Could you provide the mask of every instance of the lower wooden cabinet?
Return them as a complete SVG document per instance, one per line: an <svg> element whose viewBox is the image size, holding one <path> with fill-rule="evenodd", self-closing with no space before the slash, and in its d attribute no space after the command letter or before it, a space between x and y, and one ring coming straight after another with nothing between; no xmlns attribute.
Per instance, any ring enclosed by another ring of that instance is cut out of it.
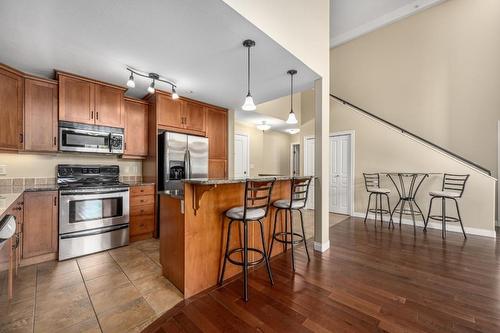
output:
<svg viewBox="0 0 500 333"><path fill-rule="evenodd" d="M142 185L132 186L130 189L130 200L129 211L130 215L129 226L129 237L131 242L145 239L153 237L155 229L155 188L153 184L149 184L147 185Z"/></svg>
<svg viewBox="0 0 500 333"><path fill-rule="evenodd" d="M25 192L24 197L24 215L22 233L22 258L23 260L41 256L55 257L57 252L58 236L58 191L40 191L38 192Z"/></svg>

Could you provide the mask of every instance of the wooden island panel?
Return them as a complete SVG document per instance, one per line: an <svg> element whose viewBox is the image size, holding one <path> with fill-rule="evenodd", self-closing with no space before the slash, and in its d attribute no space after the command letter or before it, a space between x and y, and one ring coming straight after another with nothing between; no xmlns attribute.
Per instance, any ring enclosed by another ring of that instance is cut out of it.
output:
<svg viewBox="0 0 500 333"><path fill-rule="evenodd" d="M184 293L185 298L192 296L217 284L222 264L229 220L224 217L224 212L233 206L241 206L243 202L244 183L209 185L197 185L185 183L184 201L161 194L160 205L160 259L165 277ZM290 192L290 185L288 180L275 181L272 194L272 201L288 197ZM261 249L260 230L258 223L249 223L249 247ZM274 218L274 209L270 208L268 215L264 220L264 228L266 245L268 251L272 232L272 222ZM233 223L230 248L241 247L240 238L237 234L244 229L238 227L238 223ZM226 267L225 280L231 277L241 273L241 267L228 263ZM203 192L199 205L199 209L195 212L195 187L203 187L208 191ZM283 252L284 248L276 243L273 252L273 256ZM279 216L277 231L282 231L282 216ZM249 252L249 260L255 260L253 252ZM182 214L182 202L184 214Z"/></svg>

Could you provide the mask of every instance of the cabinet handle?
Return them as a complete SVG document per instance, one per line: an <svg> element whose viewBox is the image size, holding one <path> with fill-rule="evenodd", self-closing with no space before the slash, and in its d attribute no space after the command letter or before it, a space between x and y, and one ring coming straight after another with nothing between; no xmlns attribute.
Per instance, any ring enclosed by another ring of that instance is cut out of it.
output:
<svg viewBox="0 0 500 333"><path fill-rule="evenodd" d="M57 198L58 197L54 196L54 206L57 206Z"/></svg>
<svg viewBox="0 0 500 333"><path fill-rule="evenodd" d="M96 115L96 120L99 120L99 113L97 110Z"/></svg>
<svg viewBox="0 0 500 333"><path fill-rule="evenodd" d="M125 141L124 146L124 150L127 150L127 144Z"/></svg>
<svg viewBox="0 0 500 333"><path fill-rule="evenodd" d="M53 145L56 146L57 144L57 139L55 136L53 139Z"/></svg>
<svg viewBox="0 0 500 333"><path fill-rule="evenodd" d="M19 137L20 143L23 143L23 134L21 133L20 132Z"/></svg>
<svg viewBox="0 0 500 333"><path fill-rule="evenodd" d="M93 119L93 116L94 112L92 110L91 112L91 119Z"/></svg>

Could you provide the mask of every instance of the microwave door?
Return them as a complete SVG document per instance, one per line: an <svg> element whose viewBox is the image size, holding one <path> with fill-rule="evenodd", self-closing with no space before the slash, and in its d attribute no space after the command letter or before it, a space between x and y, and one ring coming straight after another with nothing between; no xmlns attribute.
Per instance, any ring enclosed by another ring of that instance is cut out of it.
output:
<svg viewBox="0 0 500 333"><path fill-rule="evenodd" d="M188 136L188 161L189 169L190 173L189 178L208 178L208 151L209 143L208 138L195 136Z"/></svg>
<svg viewBox="0 0 500 333"><path fill-rule="evenodd" d="M69 129L61 128L60 133L61 138L61 142L60 146L62 151L87 152L108 152L110 145L110 140L109 133L104 133L87 131L75 129Z"/></svg>

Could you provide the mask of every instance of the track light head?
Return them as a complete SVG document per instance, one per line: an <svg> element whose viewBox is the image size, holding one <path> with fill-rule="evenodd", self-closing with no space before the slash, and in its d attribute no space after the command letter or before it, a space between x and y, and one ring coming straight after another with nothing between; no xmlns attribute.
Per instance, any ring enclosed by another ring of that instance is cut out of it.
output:
<svg viewBox="0 0 500 333"><path fill-rule="evenodd" d="M135 88L135 85L133 73L131 71L129 78L127 82L127 87L131 88Z"/></svg>
<svg viewBox="0 0 500 333"><path fill-rule="evenodd" d="M147 92L151 94L153 94L155 91L155 81L154 78L150 85L147 89Z"/></svg>
<svg viewBox="0 0 500 333"><path fill-rule="evenodd" d="M178 100L179 96L176 91L176 89L174 85L172 85L172 99L176 100L177 98Z"/></svg>

